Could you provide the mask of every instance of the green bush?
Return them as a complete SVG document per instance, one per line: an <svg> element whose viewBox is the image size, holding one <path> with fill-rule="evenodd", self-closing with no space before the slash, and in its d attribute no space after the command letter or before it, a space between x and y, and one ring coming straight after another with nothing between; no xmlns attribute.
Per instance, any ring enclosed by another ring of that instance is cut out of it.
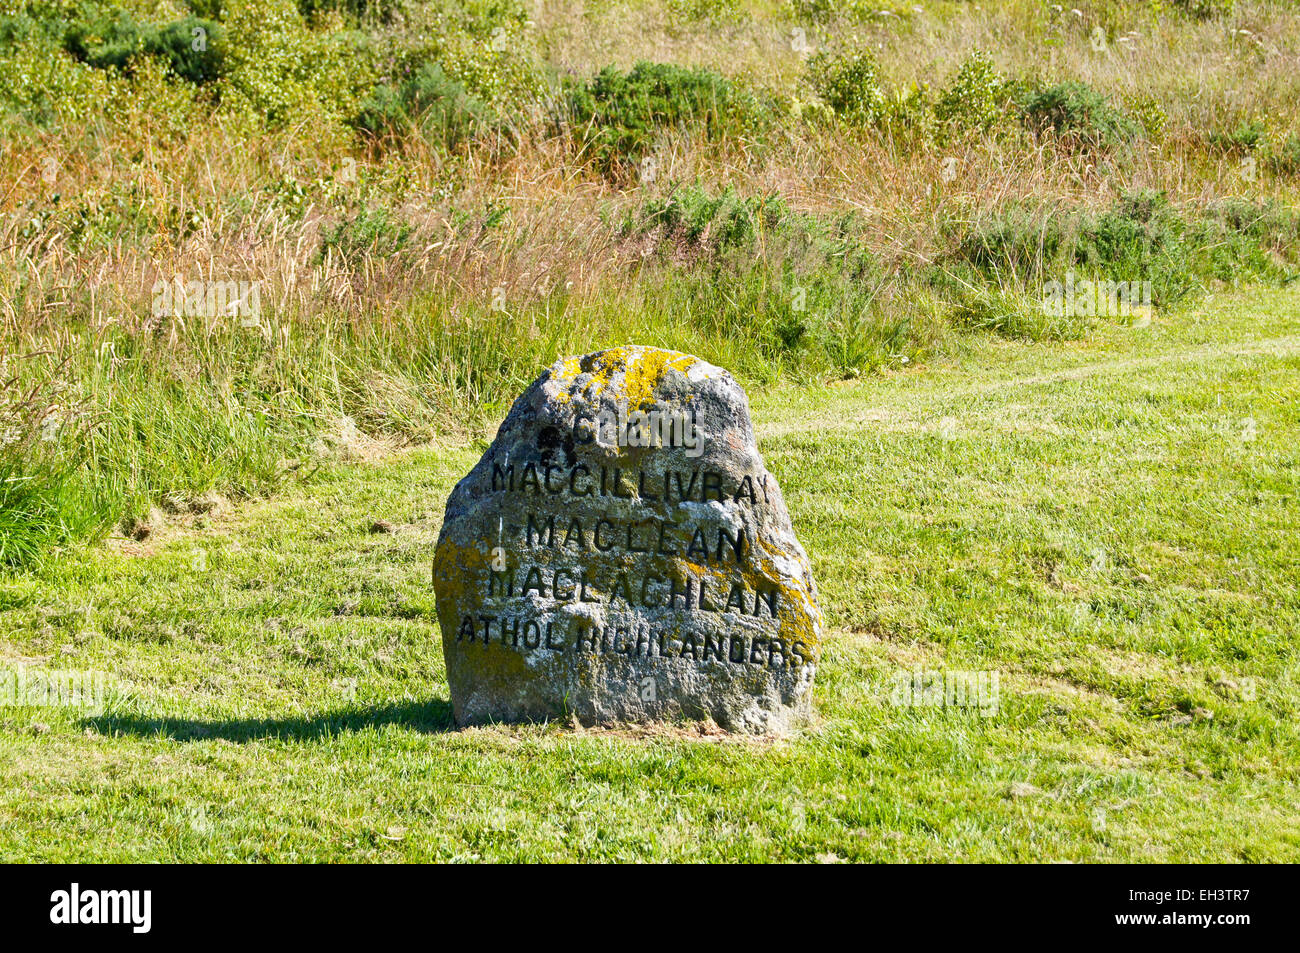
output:
<svg viewBox="0 0 1300 953"><path fill-rule="evenodd" d="M1168 118L1165 110L1160 101L1152 97L1144 97L1138 96L1126 100L1125 105L1126 110L1139 124L1148 138L1158 139L1167 124Z"/></svg>
<svg viewBox="0 0 1300 953"><path fill-rule="evenodd" d="M793 20L800 22L827 23L842 19L860 22L871 20L888 4L871 0L790 0L789 5ZM898 4L897 9L888 11L900 16L910 14L910 4Z"/></svg>
<svg viewBox="0 0 1300 953"><path fill-rule="evenodd" d="M73 2L15 4L12 9L24 11L0 18L0 99L38 124L49 124L55 117L78 118L91 111L102 111L108 89L129 97L131 113L144 108L175 121L174 103L187 99L193 105L193 91L205 90L204 99L219 103L224 117L238 119L251 132L290 121L325 129L355 112L378 78L378 50L384 39L355 30L308 29L293 0L190 0L191 14L159 24L148 19L155 5Z"/></svg>
<svg viewBox="0 0 1300 953"><path fill-rule="evenodd" d="M1008 207L961 237L957 257L1004 285L1018 285L1029 288L1076 268L1092 276L1125 281L1152 280L1154 302L1164 304L1183 298L1195 285L1181 241L1184 226L1161 195L1148 192L1121 198L1116 207L1099 214L1077 211L1063 211L1018 204Z"/></svg>
<svg viewBox="0 0 1300 953"><path fill-rule="evenodd" d="M350 217L346 217L324 232L321 245L321 256L332 254L354 268L367 257L389 258L405 250L414 230L411 225L395 217L387 208L381 206L373 209L361 209Z"/></svg>
<svg viewBox="0 0 1300 953"><path fill-rule="evenodd" d="M619 230L621 236L643 238L653 235L671 252L703 253L720 259L727 253L734 253L726 264L751 263L763 256L772 270L791 276L835 273L855 282L879 277L879 266L856 228L853 212L832 220L809 214L793 212L778 195L742 196L729 187L714 195L698 185L679 187L666 197L646 199L639 210L629 213Z"/></svg>
<svg viewBox="0 0 1300 953"><path fill-rule="evenodd" d="M923 84L906 91L896 90L887 96L883 111L882 123L896 137L909 133L914 135L922 145L937 133L935 112L928 87ZM955 122L946 128L955 132L960 126Z"/></svg>
<svg viewBox="0 0 1300 953"><path fill-rule="evenodd" d="M736 20L741 12L741 0L667 0L667 10L671 18L677 22L691 22L702 21L717 22Z"/></svg>
<svg viewBox="0 0 1300 953"><path fill-rule="evenodd" d="M61 24L39 23L31 17L10 17L0 25L0 105L40 127L48 127L63 121L82 123L101 113L103 102L109 97L112 76L104 71L89 69L66 51L63 46Z"/></svg>
<svg viewBox="0 0 1300 953"><path fill-rule="evenodd" d="M424 62L438 62L449 77L464 85L469 93L492 106L499 114L510 117L546 100L550 85L548 71L538 51L536 38L530 28L528 8L519 0L442 0L437 4L412 5L412 28L418 28L418 41L411 46L404 43L390 78L400 77L405 69L414 69Z"/></svg>
<svg viewBox="0 0 1300 953"><path fill-rule="evenodd" d="M503 32L486 41L465 35L446 37L423 54L441 63L449 76L462 83L470 93L490 104L499 112L509 115L546 100L549 89L548 75L530 40L519 31L500 27Z"/></svg>
<svg viewBox="0 0 1300 953"><path fill-rule="evenodd" d="M635 239L642 249L647 238L655 238L668 266L663 280L673 283L672 301L691 301L692 320L708 333L741 334L781 371L815 378L828 372L850 377L905 356L920 355L921 346L907 317L909 311L882 313L878 297L888 279L876 258L867 248L851 214L832 220L793 211L777 196L741 196L730 188L715 194L697 186L681 187L665 198L648 200L623 223L622 237Z"/></svg>
<svg viewBox="0 0 1300 953"><path fill-rule="evenodd" d="M1276 147L1270 150L1268 161L1269 166L1276 174L1296 176L1300 174L1300 135L1292 133Z"/></svg>
<svg viewBox="0 0 1300 953"><path fill-rule="evenodd" d="M226 35L224 28L218 23L192 16L169 24L159 31L155 49L157 55L166 60L172 72L181 79L196 85L203 85L214 82L224 73L225 65Z"/></svg>
<svg viewBox="0 0 1300 953"><path fill-rule="evenodd" d="M763 230L772 228L786 217L788 211L782 201L774 196L742 198L730 187L714 197L698 186L677 189L666 199L647 201L638 224L641 231L657 227L673 242L712 251L723 251L747 247Z"/></svg>
<svg viewBox="0 0 1300 953"><path fill-rule="evenodd" d="M1161 193L1146 190L1122 196L1113 208L1095 216L1082 216L1074 225L1067 239L1071 262L1087 273L1123 281L1151 280L1153 287L1153 303L1164 304L1180 300L1195 289L1199 275L1188 258L1191 249L1185 241L1186 226Z"/></svg>
<svg viewBox="0 0 1300 953"><path fill-rule="evenodd" d="M988 130L1005 114L1010 97L1008 83L987 55L977 50L967 58L941 93L934 105L935 118L940 122L959 129Z"/></svg>
<svg viewBox="0 0 1300 953"><path fill-rule="evenodd" d="M1236 0L1172 0L1172 7L1187 16L1203 20L1216 18L1229 15L1235 11Z"/></svg>
<svg viewBox="0 0 1300 953"><path fill-rule="evenodd" d="M1062 244L1066 237L1066 229L1061 226L1065 214L1030 203L1013 203L995 211L972 227L954 224L945 225L945 231L955 243L954 259L972 266L984 275L993 277L1004 283L1019 281L1027 284L1039 281L1062 257Z"/></svg>
<svg viewBox="0 0 1300 953"><path fill-rule="evenodd" d="M376 52L366 34L351 30L318 32L308 29L292 0L224 0L224 22L228 37L228 74L219 85L223 111L246 121L252 129L291 123L323 129L354 115L379 78Z"/></svg>
<svg viewBox="0 0 1300 953"><path fill-rule="evenodd" d="M875 124L885 117L888 98L882 85L879 67L872 53L861 51L835 54L827 51L813 55L808 64L808 81L820 98L842 119L865 125Z"/></svg>
<svg viewBox="0 0 1300 953"><path fill-rule="evenodd" d="M227 41L225 28L215 21L189 16L160 28L139 22L128 12L119 10L93 19L71 23L64 33L64 47L75 57L93 67L130 73L132 59L143 56L156 57L166 64L176 77L196 85L212 84L225 73Z"/></svg>
<svg viewBox="0 0 1300 953"><path fill-rule="evenodd" d="M1209 137L1210 147L1224 153L1241 154L1253 152L1264 140L1266 129L1264 123L1259 120L1244 120L1229 132L1212 132Z"/></svg>
<svg viewBox="0 0 1300 953"><path fill-rule="evenodd" d="M1025 124L1036 133L1051 130L1064 142L1072 147L1088 150L1120 150L1142 133L1142 127L1125 112L1112 104L1104 95L1082 82L1068 81L1056 86L1026 94L1021 105Z"/></svg>
<svg viewBox="0 0 1300 953"><path fill-rule="evenodd" d="M42 21L25 12L0 15L0 49L6 49L53 36L56 32L52 23L48 20Z"/></svg>
<svg viewBox="0 0 1300 953"><path fill-rule="evenodd" d="M467 92L463 85L449 78L438 64L424 64L410 77L395 87L386 83L377 86L361 107L353 121L354 127L372 137L400 138L417 131L429 141L438 143L448 150L454 150L461 144L498 127L488 105Z"/></svg>
<svg viewBox="0 0 1300 953"><path fill-rule="evenodd" d="M459 28L474 36L485 39L491 38L498 29L514 32L524 27L529 19L528 7L520 0L458 0L445 6L452 20Z"/></svg>
<svg viewBox="0 0 1300 953"><path fill-rule="evenodd" d="M309 20L326 13L335 12L343 14L353 23L368 22L388 23L393 21L404 8L404 0L297 0L297 7L302 16ZM219 6L219 0L204 0L204 2Z"/></svg>
<svg viewBox="0 0 1300 953"><path fill-rule="evenodd" d="M609 66L587 83L571 86L568 94L569 119L582 156L603 173L621 177L652 150L656 138L662 130L701 125L710 137L719 137L724 130L738 130L751 126L757 114L757 103L722 76L711 71L641 61L626 73Z"/></svg>
<svg viewBox="0 0 1300 953"><path fill-rule="evenodd" d="M1211 229L1221 229L1224 234L1223 245L1228 251L1243 241L1247 241L1273 260L1257 269L1257 273L1269 273L1275 261L1293 270L1300 261L1300 212L1272 198L1259 202L1233 197L1207 206L1203 219ZM1224 255L1226 264L1232 263L1232 255Z"/></svg>

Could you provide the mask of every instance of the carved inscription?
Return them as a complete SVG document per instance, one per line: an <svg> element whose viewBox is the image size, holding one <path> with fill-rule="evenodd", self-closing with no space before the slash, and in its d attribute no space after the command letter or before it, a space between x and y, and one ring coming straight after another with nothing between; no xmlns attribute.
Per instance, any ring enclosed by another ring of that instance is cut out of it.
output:
<svg viewBox="0 0 1300 953"><path fill-rule="evenodd" d="M493 464L487 492L509 499L502 509L523 512L522 520L495 542L521 557L504 568L487 568L480 586L484 603L500 610L496 613L464 613L455 636L459 643L497 644L523 650L609 652L641 658L677 658L704 662L770 666L802 665L815 660L810 645L780 637L781 587L770 580L748 581L754 574L727 579L677 568L660 572L643 565L605 569L582 565L587 554L657 557L660 563L678 557L688 565L741 568L750 565L754 544L743 525L702 524L686 504L718 504L753 507L770 501L769 476L764 472L733 478L711 469L667 470L651 477L644 469L578 465ZM769 620L776 635L700 633L699 637L679 625L613 624L603 626L580 618L535 613L540 606L589 603L616 609L666 609L681 613L708 613ZM633 517L589 506L602 498L670 505L672 515ZM578 515L529 507L548 498L583 501L588 506Z"/></svg>
<svg viewBox="0 0 1300 953"><path fill-rule="evenodd" d="M793 534L779 487L757 453L744 392L724 370L676 352L630 346L559 361L517 400L491 447L450 497L435 559L434 576L453 709L459 722L572 715L586 723L702 716L736 729L766 731L788 724L806 710L819 652L822 619L806 556Z"/></svg>

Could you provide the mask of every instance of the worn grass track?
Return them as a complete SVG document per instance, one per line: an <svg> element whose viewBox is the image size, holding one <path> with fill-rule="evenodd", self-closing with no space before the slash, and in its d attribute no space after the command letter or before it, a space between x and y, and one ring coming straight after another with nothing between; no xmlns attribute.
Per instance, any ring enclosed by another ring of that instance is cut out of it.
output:
<svg viewBox="0 0 1300 953"><path fill-rule="evenodd" d="M43 570L0 582L0 659L5 665L106 671L118 688L103 716L35 707L0 707L0 858L11 860L1294 860L1300 857L1300 740L1296 655L1300 626L1300 292L1223 295L1142 328L1103 325L1083 342L1031 346L978 338L953 362L827 388L774 390L753 399L762 450L783 488L817 574L832 631L817 681L818 721L789 739L755 743L689 731L583 732L556 725L452 731L428 576L444 496L482 446L441 447L335 468L284 494L169 525L142 543L119 541L69 553ZM893 705L895 680L914 670L997 673L998 709ZM393 522L394 532L371 534L374 519Z"/></svg>

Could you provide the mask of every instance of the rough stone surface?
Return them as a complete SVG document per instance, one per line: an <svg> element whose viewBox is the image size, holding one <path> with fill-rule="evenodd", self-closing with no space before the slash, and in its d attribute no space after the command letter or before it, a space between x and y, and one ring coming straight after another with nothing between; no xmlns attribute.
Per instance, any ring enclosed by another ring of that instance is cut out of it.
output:
<svg viewBox="0 0 1300 953"><path fill-rule="evenodd" d="M807 557L793 533L780 490L757 451L746 396L729 373L689 355L646 347L624 347L558 361L518 398L484 457L450 494L434 563L437 606L454 714L459 724L574 717L586 725L707 718L728 729L755 732L784 731L808 712L823 625Z"/></svg>

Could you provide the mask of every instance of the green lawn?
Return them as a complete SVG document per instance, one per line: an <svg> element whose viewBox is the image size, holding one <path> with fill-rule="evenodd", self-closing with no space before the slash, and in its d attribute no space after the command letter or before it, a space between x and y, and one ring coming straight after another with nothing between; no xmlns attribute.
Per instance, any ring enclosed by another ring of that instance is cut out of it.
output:
<svg viewBox="0 0 1300 953"><path fill-rule="evenodd" d="M1083 342L1034 346L976 337L955 361L835 387L753 395L761 448L782 486L819 583L830 629L815 692L817 720L795 736L767 743L674 730L604 732L545 726L452 730L429 569L444 498L484 445L422 450L329 471L277 497L170 524L141 543L118 541L68 554L40 572L0 580L0 662L50 669L104 670L118 687L103 717L54 708L0 707L0 859L53 861L392 860L869 860L1279 861L1300 859L1300 735L1296 656L1300 625L1300 291L1220 295L1142 328L1103 324ZM894 681L915 670L997 673L998 709L892 705ZM393 533L371 533L375 519L391 521Z"/></svg>

